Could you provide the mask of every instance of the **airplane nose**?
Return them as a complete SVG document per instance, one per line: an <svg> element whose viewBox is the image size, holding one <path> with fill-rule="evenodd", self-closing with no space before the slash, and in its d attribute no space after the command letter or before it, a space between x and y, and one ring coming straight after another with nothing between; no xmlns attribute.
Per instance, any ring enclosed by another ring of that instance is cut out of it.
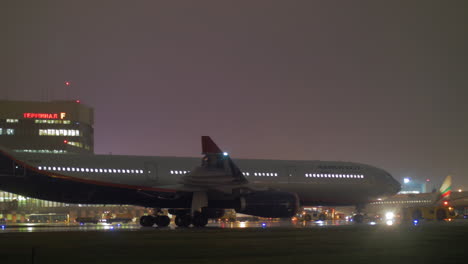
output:
<svg viewBox="0 0 468 264"><path fill-rule="evenodd" d="M390 188L392 188L392 192L396 194L397 193L401 191L401 184L397 181L393 179L392 187Z"/></svg>
<svg viewBox="0 0 468 264"><path fill-rule="evenodd" d="M385 184L385 192L389 195L394 195L398 193L401 189L401 184L391 176L392 175L387 172L384 172Z"/></svg>

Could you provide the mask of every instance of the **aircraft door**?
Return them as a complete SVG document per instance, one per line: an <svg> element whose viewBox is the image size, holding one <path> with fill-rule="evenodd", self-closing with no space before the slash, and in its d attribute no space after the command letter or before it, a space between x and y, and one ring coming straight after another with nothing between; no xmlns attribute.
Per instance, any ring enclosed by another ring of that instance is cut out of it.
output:
<svg viewBox="0 0 468 264"><path fill-rule="evenodd" d="M158 181L158 168L157 163L149 162L145 162L145 167L146 181L151 184L156 184Z"/></svg>

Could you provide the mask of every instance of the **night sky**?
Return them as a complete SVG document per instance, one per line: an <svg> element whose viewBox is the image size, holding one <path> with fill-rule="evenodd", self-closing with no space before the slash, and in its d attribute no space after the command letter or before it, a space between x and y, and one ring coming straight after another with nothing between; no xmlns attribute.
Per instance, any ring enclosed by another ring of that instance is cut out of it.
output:
<svg viewBox="0 0 468 264"><path fill-rule="evenodd" d="M209 135L235 158L334 160L362 162L386 169L396 178L411 177L422 180L429 178L437 186L448 173L454 175L454 187L468 189L468 6L466 1L153 1L101 0L97 1L1 1L0 6L0 99L23 100L59 100L76 98L95 109L95 153L142 155L200 156L200 136ZM64 81L71 81L71 87L65 87Z"/></svg>

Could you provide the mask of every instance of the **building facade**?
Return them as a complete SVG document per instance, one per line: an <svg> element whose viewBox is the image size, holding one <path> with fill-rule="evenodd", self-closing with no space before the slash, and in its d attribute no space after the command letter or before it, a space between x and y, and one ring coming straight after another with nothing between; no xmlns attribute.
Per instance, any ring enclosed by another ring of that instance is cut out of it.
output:
<svg viewBox="0 0 468 264"><path fill-rule="evenodd" d="M94 110L91 108L82 104L78 101L60 101L42 102L20 101L8 101L2 100L0 103L0 145L17 152L54 153L94 153Z"/></svg>
<svg viewBox="0 0 468 264"><path fill-rule="evenodd" d="M0 145L16 152L49 153L60 155L66 155L76 153L94 153L94 110L78 101L57 101L45 102L0 100ZM26 222L30 221L31 216L61 216L66 215L68 220L72 222L76 217L83 217L87 216L98 217L105 212L111 212L118 213L127 212L138 217L147 212L144 208L124 205L93 205L67 204L41 200L22 196L16 194L0 191L0 219L5 219L9 223ZM49 222L54 222L51 218Z"/></svg>

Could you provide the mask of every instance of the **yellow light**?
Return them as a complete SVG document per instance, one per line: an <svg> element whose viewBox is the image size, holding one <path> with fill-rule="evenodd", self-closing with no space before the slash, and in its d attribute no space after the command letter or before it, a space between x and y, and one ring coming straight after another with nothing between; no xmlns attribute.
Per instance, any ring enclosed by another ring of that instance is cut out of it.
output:
<svg viewBox="0 0 468 264"><path fill-rule="evenodd" d="M462 189L459 189L458 192L462 192Z"/></svg>

